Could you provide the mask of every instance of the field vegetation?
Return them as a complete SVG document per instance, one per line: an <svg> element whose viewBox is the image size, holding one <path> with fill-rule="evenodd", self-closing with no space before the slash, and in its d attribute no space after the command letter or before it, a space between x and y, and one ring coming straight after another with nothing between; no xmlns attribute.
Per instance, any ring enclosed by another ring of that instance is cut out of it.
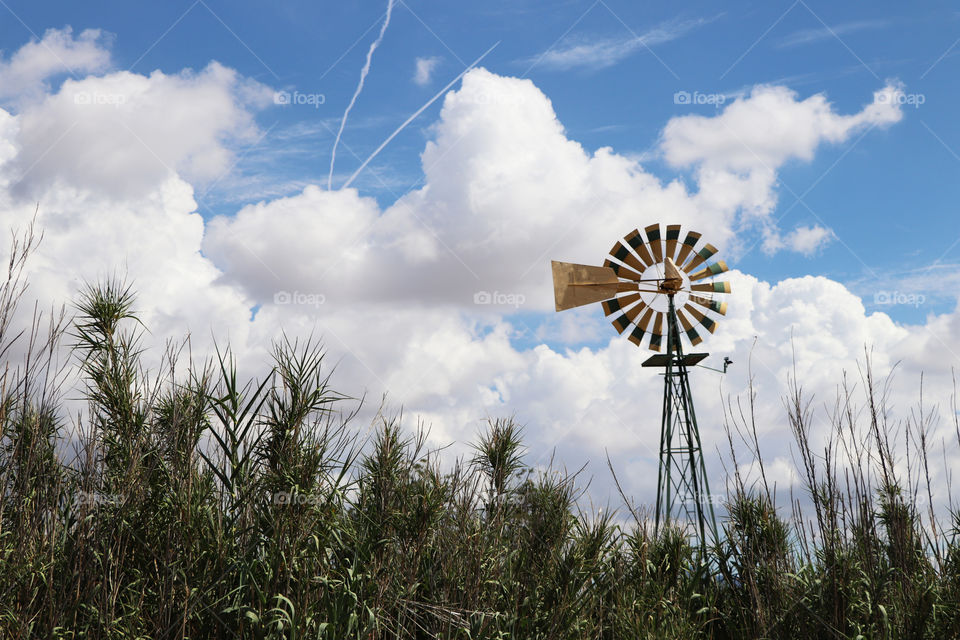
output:
<svg viewBox="0 0 960 640"><path fill-rule="evenodd" d="M923 414L892 420L866 362L860 390L867 402L855 407L850 385L842 384L828 437L814 437L809 400L796 380L785 402L782 427L793 435L802 491L779 504L767 481L749 396L728 420L730 458L720 537L702 554L678 528L653 531L646 511L626 501L618 511L583 509L584 477L554 468L534 470L526 461L521 429L511 418L493 419L476 438L472 455L451 462L429 447L423 431L381 412L373 429L357 424L356 403L337 393L320 343L278 336L271 368L255 381L238 380L237 364L226 346L211 361L193 362L186 341L170 346L160 370L146 370L134 293L117 279L92 284L63 315L35 314L33 326L18 335L13 317L24 297L24 266L35 240L29 232L14 242L6 280L0 290L0 347L3 357L0 425L0 636L12 638L505 638L552 640L574 638L960 638L960 550L957 513L931 507L929 422ZM65 393L65 365L79 370L84 410L75 415L76 396ZM756 462L759 482L747 481L737 470Z"/></svg>

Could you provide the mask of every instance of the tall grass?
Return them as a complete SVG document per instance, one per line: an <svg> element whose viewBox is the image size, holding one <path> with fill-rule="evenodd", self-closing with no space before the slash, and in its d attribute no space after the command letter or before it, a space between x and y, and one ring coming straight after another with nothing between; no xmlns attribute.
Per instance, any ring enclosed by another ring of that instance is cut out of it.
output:
<svg viewBox="0 0 960 640"><path fill-rule="evenodd" d="M352 403L333 390L323 349L315 342L281 339L273 349L273 366L259 381L241 382L229 348L207 363L183 362L186 343L171 346L158 373L143 366L135 298L130 289L112 280L83 290L70 323L60 315L42 331L39 320L22 336L9 335L15 306L23 293L23 262L34 241L29 233L15 243L6 281L0 288L0 345L7 363L14 342L25 344L23 361L3 370L0 424L0 636L30 638L652 638L943 638L960 636L960 555L956 519L942 524L931 509L920 509L918 495L930 493L926 418L912 420L912 473L898 477L894 433L868 368L866 413L858 415L849 392L838 400L831 433L823 447L813 438L809 400L794 380L784 417L794 436L806 491L783 511L765 477L753 411L730 412L731 469L722 539L711 546L706 564L681 531L668 527L655 536L641 511L626 525L611 513L582 513L578 507L583 482L577 474L532 470L525 461L521 430L512 419L493 419L477 437L472 456L442 466L420 429L406 429L399 416L378 415L374 437L361 439ZM86 411L70 420L55 354L67 343L82 377ZM742 477L734 441L747 442L763 481L751 485Z"/></svg>

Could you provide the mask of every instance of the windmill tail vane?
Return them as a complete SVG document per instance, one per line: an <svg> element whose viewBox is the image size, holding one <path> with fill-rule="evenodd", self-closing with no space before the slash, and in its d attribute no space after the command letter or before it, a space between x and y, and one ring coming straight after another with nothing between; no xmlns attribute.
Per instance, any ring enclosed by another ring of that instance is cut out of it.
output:
<svg viewBox="0 0 960 640"><path fill-rule="evenodd" d="M720 316L726 315L727 304L719 298L731 292L730 282L714 280L716 276L729 270L724 261L710 262L718 250L709 243L700 244L702 234L689 230L681 240L681 225L667 225L665 235L658 223L630 233L612 247L602 266L593 266L553 261L552 266L556 311L599 302L617 330L637 346L647 345L652 351L662 351L666 326L665 317L669 310L665 297L675 297L676 317L682 327L682 334L693 346L703 341L698 328L714 333Z"/></svg>

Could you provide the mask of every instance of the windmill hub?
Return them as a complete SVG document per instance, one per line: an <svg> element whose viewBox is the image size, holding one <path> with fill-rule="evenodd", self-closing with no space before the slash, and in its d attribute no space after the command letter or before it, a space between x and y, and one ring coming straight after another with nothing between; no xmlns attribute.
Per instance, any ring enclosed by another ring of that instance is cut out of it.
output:
<svg viewBox="0 0 960 640"><path fill-rule="evenodd" d="M672 258L668 256L664 261L664 273L663 278L659 284L659 290L664 293L671 295L676 293L681 290L684 284L684 280L681 272L677 267Z"/></svg>
<svg viewBox="0 0 960 640"><path fill-rule="evenodd" d="M646 268L642 273L642 279L653 283L649 291L643 290L639 291L641 302L647 305L647 307L653 309L655 313L666 314L668 310L668 296L673 295L677 306L683 309L689 298L689 276L680 270L680 283L670 282L665 278L664 265L655 264Z"/></svg>

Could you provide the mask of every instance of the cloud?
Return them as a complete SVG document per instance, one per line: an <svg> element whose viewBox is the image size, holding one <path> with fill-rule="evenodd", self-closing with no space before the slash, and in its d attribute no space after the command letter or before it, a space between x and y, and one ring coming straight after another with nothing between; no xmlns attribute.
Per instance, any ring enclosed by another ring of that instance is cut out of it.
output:
<svg viewBox="0 0 960 640"><path fill-rule="evenodd" d="M0 58L0 100L16 97L23 99L33 97L44 89L46 80L57 75L70 74L75 75L102 71L110 67L110 54L107 48L107 39L104 33L97 29L86 29L75 38L70 27L62 29L48 29L39 41L33 41L23 46L6 60Z"/></svg>
<svg viewBox="0 0 960 640"><path fill-rule="evenodd" d="M687 115L671 119L664 130L662 145L667 161L676 168L697 165L740 172L761 169L776 169L789 159L811 160L818 146L824 143L841 143L867 128L887 125L900 121L902 114L897 96L903 93L898 85L891 84L874 93L872 102L856 114L844 115L836 113L824 94L816 94L800 101L796 93L782 86L761 86L753 89L748 96L737 99L716 116Z"/></svg>
<svg viewBox="0 0 960 640"><path fill-rule="evenodd" d="M682 21L676 20L665 22L653 28L641 35L627 38L611 38L577 39L571 38L569 42L562 43L524 61L525 63L547 69L564 71L579 68L602 69L616 64L640 50L649 48L675 40L700 27L711 22L717 18L698 18L700 19Z"/></svg>
<svg viewBox="0 0 960 640"><path fill-rule="evenodd" d="M844 23L833 26L800 30L793 33L777 42L776 46L780 48L787 48L810 44L832 38L837 38L841 35L861 31L882 29L888 27L891 23L886 20L866 20Z"/></svg>
<svg viewBox="0 0 960 640"><path fill-rule="evenodd" d="M272 92L266 87L214 62L199 72L185 71L171 75L156 71L147 76L126 72L115 72L100 77L90 76L79 80L67 79L57 92L19 113L16 143L22 149L16 161L16 191L29 199L58 182L78 188L95 187L122 197L144 193L163 180L178 174L198 184L218 178L231 166L233 144L255 141L258 131L252 113L270 104Z"/></svg>
<svg viewBox="0 0 960 640"><path fill-rule="evenodd" d="M413 78L414 83L420 86L427 86L431 81L432 75L443 58L438 57L417 57L415 63L415 70Z"/></svg>
<svg viewBox="0 0 960 640"><path fill-rule="evenodd" d="M367 261L376 259L369 233L380 212L373 198L360 198L355 190L329 191L310 185L298 195L247 206L232 216L218 216L208 223L204 239L204 253L224 268L228 280L241 284L265 302L272 302L277 292L294 290L322 295L332 303L341 300L351 289L379 291L377 282L363 282ZM373 266L383 265L378 261Z"/></svg>
<svg viewBox="0 0 960 640"><path fill-rule="evenodd" d="M784 236L772 229L768 229L763 241L763 248L766 253L771 254L785 248L809 257L815 254L836 237L833 231L816 224L812 226L799 226Z"/></svg>
<svg viewBox="0 0 960 640"><path fill-rule="evenodd" d="M787 246L792 250L809 256L814 254L835 237L835 234L830 230L819 225L797 227L787 236L786 241Z"/></svg>

